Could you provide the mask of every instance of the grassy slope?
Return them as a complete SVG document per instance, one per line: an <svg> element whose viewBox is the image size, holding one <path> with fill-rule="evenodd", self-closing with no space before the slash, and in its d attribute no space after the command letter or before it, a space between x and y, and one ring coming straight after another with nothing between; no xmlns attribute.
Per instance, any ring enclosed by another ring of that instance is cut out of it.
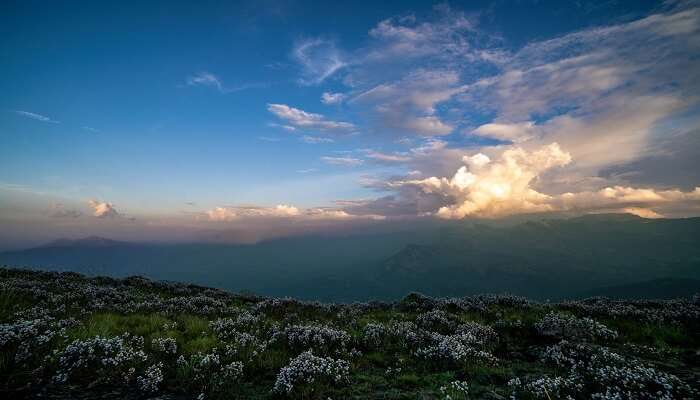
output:
<svg viewBox="0 0 700 400"><path fill-rule="evenodd" d="M378 347L363 345L362 328L368 323L388 323L392 321L415 321L418 315L436 306L417 295L392 304L380 304L367 308L322 305L289 301L262 312L253 310L262 298L235 295L193 286L160 284L141 279L119 280L104 278L89 279L75 274L56 274L0 269L0 323L10 324L20 319L17 314L37 306L47 310L58 319L72 317L80 321L78 325L68 328L63 337L55 337L47 344L33 348L33 356L26 362L15 362L16 345L0 346L0 397L34 396L40 393L93 393L116 389L115 397L137 397L132 385L98 384L89 371L71 386L49 383L56 368L56 360L43 358L77 339L85 340L96 336L111 337L127 333L144 337L146 352L157 358L150 347L151 339L165 337L177 339L178 355L188 356L224 348L228 342L217 336L209 323L221 317L235 317L245 310L254 311L264 319L244 329L259 335L268 327L317 322L347 331L352 337L352 345L363 353L355 358L336 352L332 356L351 360L350 386L322 385L294 395L309 398L358 398L397 399L440 398L439 388L455 380L469 381L471 399L509 397L506 384L511 378L546 374L557 375L561 372L537 360L536 351L557 341L537 334L532 326L550 311L581 315L580 309L534 303L529 306L489 304L483 309L465 309L441 305L456 322L472 321L496 327L499 339L490 350L500 361L495 365L467 362L456 364L429 362L417 358L405 348L386 341ZM679 324L652 323L635 317L596 317L598 321L619 332L621 336L605 345L624 354L629 352L627 344L651 346L667 355L661 359L655 354L636 354L642 361L661 370L671 372L691 382L700 376L700 369L696 352L700 346L697 319L686 320ZM208 397L264 399L277 397L271 391L278 371L302 350L277 342L252 361L245 361L243 382ZM105 299L116 299L94 292L92 288L105 288L141 302L191 297L204 295L222 302L223 306L213 310L204 310L200 307L167 310L162 307L129 307L127 303L99 304ZM178 371L172 358L162 358L166 363L163 391L196 395L199 391L186 383L193 378ZM399 372L387 372L387 368L401 368Z"/></svg>

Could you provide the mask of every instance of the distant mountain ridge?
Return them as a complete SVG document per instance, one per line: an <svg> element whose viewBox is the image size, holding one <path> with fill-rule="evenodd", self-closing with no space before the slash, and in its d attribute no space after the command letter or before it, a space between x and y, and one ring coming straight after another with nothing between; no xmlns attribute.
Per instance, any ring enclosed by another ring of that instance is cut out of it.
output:
<svg viewBox="0 0 700 400"><path fill-rule="evenodd" d="M671 279L681 283L668 286L667 292L680 291L687 292L700 277L700 218L648 220L634 216L600 214L566 219L533 219L513 223L478 221L444 221L416 224L413 230L400 230L348 235L320 235L292 237L245 245L214 243L168 244L132 243L97 237L54 241L44 246L18 251L0 253L0 265L73 271L114 276L143 275L158 279L186 281L231 290L247 290L270 296L289 296L327 301L346 301L399 298L411 291L419 291L434 296L458 296L490 292L509 292L539 299L573 298L582 293L608 287L617 287L624 293L625 286L662 279ZM633 297L643 297L643 290L638 290Z"/></svg>
<svg viewBox="0 0 700 400"><path fill-rule="evenodd" d="M106 247L124 245L133 245L133 243L115 240L97 236L89 236L84 238L74 239L70 239L64 238L58 239L37 247L35 248L71 247Z"/></svg>

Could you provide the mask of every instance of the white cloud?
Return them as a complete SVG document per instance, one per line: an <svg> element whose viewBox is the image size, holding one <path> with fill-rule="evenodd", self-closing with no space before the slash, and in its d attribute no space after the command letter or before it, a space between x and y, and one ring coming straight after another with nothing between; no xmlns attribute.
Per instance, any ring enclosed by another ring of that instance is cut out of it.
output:
<svg viewBox="0 0 700 400"><path fill-rule="evenodd" d="M382 125L402 133L409 133L421 136L438 136L450 134L454 128L448 123L444 122L437 114L437 105L448 100L465 89L459 84L459 77L457 72L448 70L418 70L397 81L390 83L383 83L361 93L351 100L351 104L367 105L372 106Z"/></svg>
<svg viewBox="0 0 700 400"><path fill-rule="evenodd" d="M319 137L304 135L299 139L305 143L310 144L311 144L331 143L335 141L334 140L329 138Z"/></svg>
<svg viewBox="0 0 700 400"><path fill-rule="evenodd" d="M237 86L226 86L221 78L210 72L203 71L187 78L185 82L186 86L191 86L208 87L213 88L223 94L236 92L248 89L268 87L268 83L253 82L241 84Z"/></svg>
<svg viewBox="0 0 700 400"><path fill-rule="evenodd" d="M490 123L482 125L472 131L474 135L481 136L506 141L510 141L516 143L531 139L536 133L536 129L535 124L531 121L524 121L526 122L512 123Z"/></svg>
<svg viewBox="0 0 700 400"><path fill-rule="evenodd" d="M85 126L83 126L83 129L89 132L96 133L100 133L100 130L91 127Z"/></svg>
<svg viewBox="0 0 700 400"><path fill-rule="evenodd" d="M203 71L187 78L185 83L189 86L195 86L212 87L216 89L221 92L225 90L222 82L220 78L209 72Z"/></svg>
<svg viewBox="0 0 700 400"><path fill-rule="evenodd" d="M424 117L420 117L409 119L405 122L405 127L412 130L422 136L437 136L446 135L452 132L453 127L443 122L438 118L434 116L428 116Z"/></svg>
<svg viewBox="0 0 700 400"><path fill-rule="evenodd" d="M342 93L336 93L324 92L321 97L321 102L324 104L328 105L339 104L343 102L346 97L346 95Z"/></svg>
<svg viewBox="0 0 700 400"><path fill-rule="evenodd" d="M650 209L637 207L628 207L623 209L624 213L635 215L641 217L641 218L652 219L664 218L664 216Z"/></svg>
<svg viewBox="0 0 700 400"><path fill-rule="evenodd" d="M115 209L113 204L109 202L103 202L93 199L88 201L88 205L93 209L93 216L100 218L116 218L121 216L119 212Z"/></svg>
<svg viewBox="0 0 700 400"><path fill-rule="evenodd" d="M362 165L364 161L360 159L349 157L338 157L324 156L320 158L325 163L333 165L346 166L357 166Z"/></svg>
<svg viewBox="0 0 700 400"><path fill-rule="evenodd" d="M651 188L637 188L626 186L612 186L593 191L568 192L561 194L547 194L534 189L534 185L543 175L551 170L572 163L571 154L562 150L556 142L531 151L515 146L503 151L495 161L482 153L463 157L464 165L451 177L435 177L390 181L385 184L387 188L398 190L415 189L418 196L439 197L436 208L428 213L446 219L460 219L468 216L497 217L523 213L565 211L584 212L598 212L603 211L631 213L646 218L663 217L657 208L678 208L683 206L700 207L700 187L687 193L677 189L667 190L658 190Z"/></svg>
<svg viewBox="0 0 700 400"><path fill-rule="evenodd" d="M292 52L292 58L302 67L302 77L298 82L305 85L316 85L321 83L348 64L343 60L340 52L336 47L334 42L318 38L300 41L296 44Z"/></svg>
<svg viewBox="0 0 700 400"><path fill-rule="evenodd" d="M373 151L369 151L366 153L366 157L375 161L382 163L403 163L411 160L410 156L403 154L396 154L398 153L390 154Z"/></svg>
<svg viewBox="0 0 700 400"><path fill-rule="evenodd" d="M475 20L469 18L463 13L444 5L437 8L438 18L429 22L419 22L415 16L411 15L383 20L377 26L370 30L369 35L376 40L375 46L366 57L371 61L385 60L399 57L410 59L430 57L438 57L444 60L447 56L469 58L474 57L477 53L473 52L473 41L478 39Z"/></svg>
<svg viewBox="0 0 700 400"><path fill-rule="evenodd" d="M297 216L301 213L298 208L284 204L273 207L234 207L230 206L224 207L217 207L206 212L207 215L210 221L231 221L243 218L283 218Z"/></svg>
<svg viewBox="0 0 700 400"><path fill-rule="evenodd" d="M31 112L18 110L15 110L14 113L21 116L36 120L43 122L59 124L60 122L52 119L46 116Z"/></svg>
<svg viewBox="0 0 700 400"><path fill-rule="evenodd" d="M284 121L292 127L300 129L324 131L327 132L350 133L354 131L356 126L351 123L347 122L327 120L322 114L311 113L283 104L277 104L271 103L267 105L268 111Z"/></svg>
<svg viewBox="0 0 700 400"><path fill-rule="evenodd" d="M318 220L339 220L362 219L371 219L375 220L384 219L384 217L379 215L354 215L337 208L316 208L300 209L296 207L288 205L278 205L274 207L234 207L230 206L222 207L217 207L206 212L208 219L215 222L229 222L241 220L272 219L280 219L305 220L313 221Z"/></svg>

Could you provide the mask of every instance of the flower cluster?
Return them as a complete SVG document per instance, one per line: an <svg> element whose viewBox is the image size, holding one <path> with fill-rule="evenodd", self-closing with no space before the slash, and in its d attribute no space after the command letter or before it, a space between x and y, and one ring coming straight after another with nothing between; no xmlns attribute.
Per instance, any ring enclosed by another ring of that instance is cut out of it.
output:
<svg viewBox="0 0 700 400"><path fill-rule="evenodd" d="M289 394L306 389L310 386L320 386L320 384L347 384L349 381L349 373L350 367L348 361L326 357L320 357L313 355L311 351L307 351L302 353L291 361L288 365L282 368L277 376L273 391L277 393L290 395Z"/></svg>
<svg viewBox="0 0 700 400"><path fill-rule="evenodd" d="M592 399L658 399L669 400L679 398L695 398L699 393L676 376L653 368L635 359L627 358L604 347L582 343L576 344L563 341L558 344L547 348L541 357L543 361L568 371L568 375L556 377L545 376L523 383L518 379L510 382L515 394L523 394L542 399L555 397L562 398L569 396L584 395Z"/></svg>
<svg viewBox="0 0 700 400"><path fill-rule="evenodd" d="M468 399L469 387L467 381L453 381L448 385L440 387L440 393L444 396L444 400Z"/></svg>
<svg viewBox="0 0 700 400"><path fill-rule="evenodd" d="M430 333L430 344L417 349L414 353L417 357L432 361L441 366L448 364L462 364L468 361L473 362L494 364L497 362L497 358L487 351L483 349L483 338L478 338L473 335L468 333L464 333L452 335L443 335L436 333Z"/></svg>
<svg viewBox="0 0 700 400"><path fill-rule="evenodd" d="M244 364L239 361L231 361L231 354L228 353L220 354L217 349L213 349L208 353L198 353L193 355L188 359L181 355L177 360L177 375L184 382L193 389L200 390L200 395L204 396L208 394L221 392L234 385L239 381L243 374Z"/></svg>
<svg viewBox="0 0 700 400"><path fill-rule="evenodd" d="M34 319L25 319L19 320L13 323L4 324L0 324L0 350L7 351L11 354L14 353L14 362L21 362L29 359L34 355L36 351L44 348L56 337L65 337L65 333L68 328L76 326L80 323L72 318L61 320L57 320L51 316L44 313L39 313L42 315L33 315Z"/></svg>
<svg viewBox="0 0 700 400"><path fill-rule="evenodd" d="M452 331L456 324L455 318L444 311L440 310L432 310L418 315L416 319L416 324L420 327L427 330L432 331L446 333Z"/></svg>
<svg viewBox="0 0 700 400"><path fill-rule="evenodd" d="M160 384L161 384L164 378L162 370L163 368L163 363L159 361L159 363L149 366L146 370L144 375L137 377L137 383L139 387L143 392L150 393L154 393L159 391Z"/></svg>
<svg viewBox="0 0 700 400"><path fill-rule="evenodd" d="M653 323L685 322L700 319L700 303L684 299L662 300L613 300L602 297L595 297L578 301L570 301L558 304L560 308L591 316L596 316L615 319L623 318L647 321Z"/></svg>
<svg viewBox="0 0 700 400"><path fill-rule="evenodd" d="M98 336L85 340L76 340L71 343L62 351L56 353L59 367L54 377L54 381L60 383L71 381L90 380L97 380L112 381L120 377L126 381L130 381L135 371L139 369L148 358L143 349L143 337L125 335L108 338Z"/></svg>
<svg viewBox="0 0 700 400"><path fill-rule="evenodd" d="M311 349L325 354L345 352L352 339L350 335L345 331L328 326L319 324L313 324L309 325L293 325L288 327L276 335L286 338L286 342L291 348L303 350Z"/></svg>
<svg viewBox="0 0 700 400"><path fill-rule="evenodd" d="M175 355L177 352L177 340L173 338L165 337L167 338L155 338L152 340L151 347L155 350L161 353L166 354Z"/></svg>
<svg viewBox="0 0 700 400"><path fill-rule="evenodd" d="M365 345L372 347L376 347L380 345L386 333L386 329L383 324L373 323L368 323L363 327L362 334L362 339Z"/></svg>
<svg viewBox="0 0 700 400"><path fill-rule="evenodd" d="M551 312L544 317L534 326L540 335L565 339L591 339L596 338L606 340L613 340L619 336L617 332L608 328L604 325L588 317L578 318L574 316Z"/></svg>

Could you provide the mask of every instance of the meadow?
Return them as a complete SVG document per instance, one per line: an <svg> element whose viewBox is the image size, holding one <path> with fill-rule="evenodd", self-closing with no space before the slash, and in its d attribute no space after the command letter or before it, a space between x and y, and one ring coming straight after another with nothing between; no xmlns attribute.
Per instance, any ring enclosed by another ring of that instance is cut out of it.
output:
<svg viewBox="0 0 700 400"><path fill-rule="evenodd" d="M0 268L0 398L243 399L588 399L691 399L700 397L700 297L669 300L616 300L597 298L546 304L507 294L434 299L414 292L396 302L325 303L233 293L189 284L155 281L139 277L124 278L90 277L68 272L46 272Z"/></svg>

